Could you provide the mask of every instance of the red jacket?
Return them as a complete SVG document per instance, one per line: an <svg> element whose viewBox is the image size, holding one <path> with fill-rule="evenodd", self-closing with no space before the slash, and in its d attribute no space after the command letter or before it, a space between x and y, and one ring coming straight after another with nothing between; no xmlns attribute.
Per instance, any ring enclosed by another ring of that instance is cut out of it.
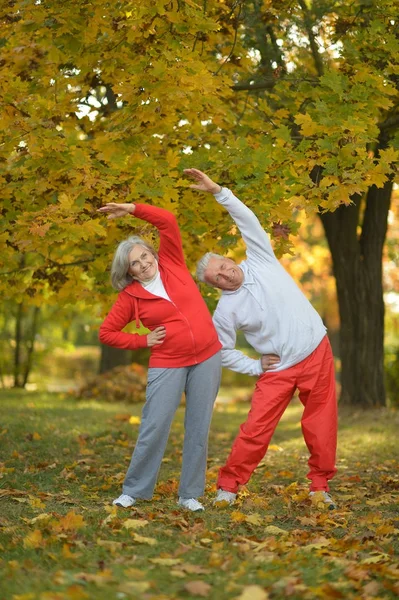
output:
<svg viewBox="0 0 399 600"><path fill-rule="evenodd" d="M99 338L102 343L122 349L137 349L147 347L147 336L121 332L129 322L135 321L138 327L140 320L147 329L152 330L161 325L165 326L166 336L162 344L156 345L151 348L149 367L182 367L194 365L208 359L222 348L208 309L185 263L180 233L176 219L169 211L150 205L136 204L134 216L153 224L160 231L159 269L163 284L171 301L151 294L137 280L120 292L116 301L100 328Z"/></svg>

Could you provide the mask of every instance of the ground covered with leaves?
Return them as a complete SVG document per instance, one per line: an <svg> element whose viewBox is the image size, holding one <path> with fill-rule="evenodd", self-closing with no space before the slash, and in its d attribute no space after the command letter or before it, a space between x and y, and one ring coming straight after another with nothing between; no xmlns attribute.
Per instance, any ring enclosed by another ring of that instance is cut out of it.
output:
<svg viewBox="0 0 399 600"><path fill-rule="evenodd" d="M208 485L204 500L206 512L198 514L180 510L176 504L183 435L183 408L178 410L154 498L126 510L110 505L119 493L140 423L141 406L77 401L62 395L3 391L1 400L0 527L0 600L108 600L119 599L162 600L206 598L214 600L340 599L387 599L399 596L398 534L399 530L397 437L399 413L387 410L359 411L340 410L339 471L331 486L338 509L331 512L309 502L306 483L307 453L300 431L301 406L294 400L281 421L267 455L234 507L213 507L216 475L249 408L246 403L216 405L210 439Z"/></svg>

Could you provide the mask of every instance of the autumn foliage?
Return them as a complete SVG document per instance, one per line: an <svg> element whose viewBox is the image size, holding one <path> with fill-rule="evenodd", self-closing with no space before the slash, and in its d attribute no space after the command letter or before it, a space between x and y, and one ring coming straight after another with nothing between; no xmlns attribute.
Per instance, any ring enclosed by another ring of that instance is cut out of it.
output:
<svg viewBox="0 0 399 600"><path fill-rule="evenodd" d="M181 169L191 164L210 171L217 180L233 187L254 208L267 229L273 227L279 253L290 248L289 232L296 233L295 212L302 207L308 214L349 204L353 195L365 193L371 185L384 186L391 176L398 154L392 142L397 127L397 41L394 30L397 6L394 0L378 0L368 3L325 3L319 7L303 2L245 3L221 0L198 3L191 0L140 0L114 4L100 0L91 6L81 0L29 2L18 0L1 4L1 191L2 295L18 300L72 302L76 295L90 303L104 291L110 257L117 241L131 228L126 223L108 226L94 212L105 201L150 201L176 212L183 232L185 249L190 265L203 252L216 246L224 249L236 240L229 221L211 200L189 191ZM323 168L323 177L310 177L315 167ZM381 134L387 142L376 150Z"/></svg>

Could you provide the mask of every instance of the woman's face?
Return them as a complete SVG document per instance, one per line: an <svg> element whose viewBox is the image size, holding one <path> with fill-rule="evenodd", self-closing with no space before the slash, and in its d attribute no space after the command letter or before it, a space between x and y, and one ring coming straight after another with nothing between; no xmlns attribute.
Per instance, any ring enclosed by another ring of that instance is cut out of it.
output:
<svg viewBox="0 0 399 600"><path fill-rule="evenodd" d="M145 247L141 245L134 245L129 255L129 268L128 273L138 280L144 282L152 280L155 276L158 270L157 262L155 256Z"/></svg>

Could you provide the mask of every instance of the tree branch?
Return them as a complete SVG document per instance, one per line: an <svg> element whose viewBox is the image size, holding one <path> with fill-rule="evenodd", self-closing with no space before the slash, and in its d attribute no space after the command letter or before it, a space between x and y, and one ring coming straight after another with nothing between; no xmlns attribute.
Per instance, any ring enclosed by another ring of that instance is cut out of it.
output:
<svg viewBox="0 0 399 600"><path fill-rule="evenodd" d="M323 62L319 53L315 35L314 34L312 29L312 25L310 17L310 13L304 0L299 0L299 4L304 14L304 25L309 38L309 41L314 62L316 70L320 78L324 73L324 67Z"/></svg>
<svg viewBox="0 0 399 600"><path fill-rule="evenodd" d="M67 263L58 263L51 261L51 264L39 266L28 266L16 269L6 272L0 272L0 276L13 274L18 272L19 273L25 271L35 271L38 269L43 269L48 270L56 268L62 269L63 268L73 266L77 266L82 264L86 264L94 261L97 257L96 256L86 259L78 260L73 262Z"/></svg>

